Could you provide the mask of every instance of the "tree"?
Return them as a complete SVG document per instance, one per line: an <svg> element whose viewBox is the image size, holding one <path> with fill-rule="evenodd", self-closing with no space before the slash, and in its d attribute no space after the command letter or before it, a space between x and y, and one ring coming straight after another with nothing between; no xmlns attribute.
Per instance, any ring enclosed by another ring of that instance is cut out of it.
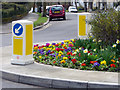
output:
<svg viewBox="0 0 120 90"><path fill-rule="evenodd" d="M90 11L94 10L93 9L93 0L89 0L89 3L88 3Z"/></svg>
<svg viewBox="0 0 120 90"><path fill-rule="evenodd" d="M77 0L75 0L75 5L77 10Z"/></svg>
<svg viewBox="0 0 120 90"><path fill-rule="evenodd" d="M43 2L43 10L42 17L46 17L46 2Z"/></svg>
<svg viewBox="0 0 120 90"><path fill-rule="evenodd" d="M87 2L84 2L84 9L86 13L87 11Z"/></svg>

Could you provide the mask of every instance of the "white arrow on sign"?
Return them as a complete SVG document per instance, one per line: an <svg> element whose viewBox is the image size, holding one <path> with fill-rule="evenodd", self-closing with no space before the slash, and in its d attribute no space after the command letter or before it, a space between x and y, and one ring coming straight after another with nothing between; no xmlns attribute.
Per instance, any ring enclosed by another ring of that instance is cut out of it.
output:
<svg viewBox="0 0 120 90"><path fill-rule="evenodd" d="M21 25L18 29L16 27L15 32L15 33L19 33L20 28L21 30Z"/></svg>

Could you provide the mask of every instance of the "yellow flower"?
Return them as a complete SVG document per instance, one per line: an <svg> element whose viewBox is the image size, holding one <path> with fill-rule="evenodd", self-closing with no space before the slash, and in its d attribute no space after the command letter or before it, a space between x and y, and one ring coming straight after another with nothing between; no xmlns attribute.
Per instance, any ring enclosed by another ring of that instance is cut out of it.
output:
<svg viewBox="0 0 120 90"><path fill-rule="evenodd" d="M63 44L62 46L65 47L67 45Z"/></svg>
<svg viewBox="0 0 120 90"><path fill-rule="evenodd" d="M54 51L55 49L56 48L51 49Z"/></svg>
<svg viewBox="0 0 120 90"><path fill-rule="evenodd" d="M112 57L115 58L115 57L116 56Z"/></svg>
<svg viewBox="0 0 120 90"><path fill-rule="evenodd" d="M61 54L58 54L59 57L61 57Z"/></svg>
<svg viewBox="0 0 120 90"><path fill-rule="evenodd" d="M72 42L69 42L69 44L72 44Z"/></svg>
<svg viewBox="0 0 120 90"><path fill-rule="evenodd" d="M52 45L53 49L55 46L56 45Z"/></svg>
<svg viewBox="0 0 120 90"><path fill-rule="evenodd" d="M44 51L46 48L47 47L43 47Z"/></svg>
<svg viewBox="0 0 120 90"><path fill-rule="evenodd" d="M79 52L79 49L76 49L75 52Z"/></svg>
<svg viewBox="0 0 120 90"><path fill-rule="evenodd" d="M114 63L115 63L115 60L112 59L111 61Z"/></svg>
<svg viewBox="0 0 120 90"><path fill-rule="evenodd" d="M96 39L93 39L93 42L96 42Z"/></svg>
<svg viewBox="0 0 120 90"><path fill-rule="evenodd" d="M117 61L115 62L119 64L119 61Z"/></svg>
<svg viewBox="0 0 120 90"><path fill-rule="evenodd" d="M117 38L116 44L117 43L118 45L120 42Z"/></svg>
<svg viewBox="0 0 120 90"><path fill-rule="evenodd" d="M92 36L89 36L89 38L92 38Z"/></svg>
<svg viewBox="0 0 120 90"><path fill-rule="evenodd" d="M63 54L63 52L61 51L59 51L59 54Z"/></svg>
<svg viewBox="0 0 120 90"><path fill-rule="evenodd" d="M53 45L51 44L48 46L51 47Z"/></svg>
<svg viewBox="0 0 120 90"><path fill-rule="evenodd" d="M48 50L50 50L50 48L45 49Z"/></svg>
<svg viewBox="0 0 120 90"><path fill-rule="evenodd" d="M102 40L98 40L98 42L102 42Z"/></svg>
<svg viewBox="0 0 120 90"><path fill-rule="evenodd" d="M101 49L101 51L104 51L104 49Z"/></svg>
<svg viewBox="0 0 120 90"><path fill-rule="evenodd" d="M63 60L62 59L61 63L65 63L67 61Z"/></svg>
<svg viewBox="0 0 120 90"><path fill-rule="evenodd" d="M36 47L35 45L34 49L38 49L37 45Z"/></svg>
<svg viewBox="0 0 120 90"><path fill-rule="evenodd" d="M82 50L81 46L79 49L80 50Z"/></svg>
<svg viewBox="0 0 120 90"><path fill-rule="evenodd" d="M86 49L82 51L85 53L87 53L89 51Z"/></svg>
<svg viewBox="0 0 120 90"><path fill-rule="evenodd" d="M69 42L69 40L64 40L64 44L65 43Z"/></svg>
<svg viewBox="0 0 120 90"><path fill-rule="evenodd" d="M63 57L63 60L69 59L67 57Z"/></svg>
<svg viewBox="0 0 120 90"><path fill-rule="evenodd" d="M96 51L96 49L92 50L95 51Z"/></svg>
<svg viewBox="0 0 120 90"><path fill-rule="evenodd" d="M111 47L116 47L116 44L115 44Z"/></svg>
<svg viewBox="0 0 120 90"><path fill-rule="evenodd" d="M74 39L70 39L73 41L74 43Z"/></svg>
<svg viewBox="0 0 120 90"><path fill-rule="evenodd" d="M39 56L40 60L42 57L43 56Z"/></svg>
<svg viewBox="0 0 120 90"><path fill-rule="evenodd" d="M102 64L106 65L106 61L104 60L105 61L101 61L100 64Z"/></svg>
<svg viewBox="0 0 120 90"><path fill-rule="evenodd" d="M61 44L61 42L58 43Z"/></svg>

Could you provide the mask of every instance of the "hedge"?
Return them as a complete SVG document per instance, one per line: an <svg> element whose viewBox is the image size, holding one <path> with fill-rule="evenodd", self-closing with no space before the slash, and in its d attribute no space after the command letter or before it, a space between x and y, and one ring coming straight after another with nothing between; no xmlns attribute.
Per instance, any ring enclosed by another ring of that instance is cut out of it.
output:
<svg viewBox="0 0 120 90"><path fill-rule="evenodd" d="M30 9L30 6L27 7L25 4L21 4L11 3L2 3L2 22L5 23L9 22L13 20L15 20L21 18L27 14Z"/></svg>

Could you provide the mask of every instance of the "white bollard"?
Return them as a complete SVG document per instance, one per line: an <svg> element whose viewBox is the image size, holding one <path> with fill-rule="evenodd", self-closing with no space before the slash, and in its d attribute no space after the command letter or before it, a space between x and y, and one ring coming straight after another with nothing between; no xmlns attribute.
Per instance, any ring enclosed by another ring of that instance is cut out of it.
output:
<svg viewBox="0 0 120 90"><path fill-rule="evenodd" d="M78 16L78 37L80 38L84 38L82 39L87 38L88 33L90 33L91 26L89 25L88 24L88 20L90 20L90 18L92 14L93 13L79 13Z"/></svg>
<svg viewBox="0 0 120 90"><path fill-rule="evenodd" d="M34 62L33 57L33 23L32 21L24 20L19 20L17 21L13 21L12 24L12 55L11 64L18 64L23 65L30 64Z"/></svg>

